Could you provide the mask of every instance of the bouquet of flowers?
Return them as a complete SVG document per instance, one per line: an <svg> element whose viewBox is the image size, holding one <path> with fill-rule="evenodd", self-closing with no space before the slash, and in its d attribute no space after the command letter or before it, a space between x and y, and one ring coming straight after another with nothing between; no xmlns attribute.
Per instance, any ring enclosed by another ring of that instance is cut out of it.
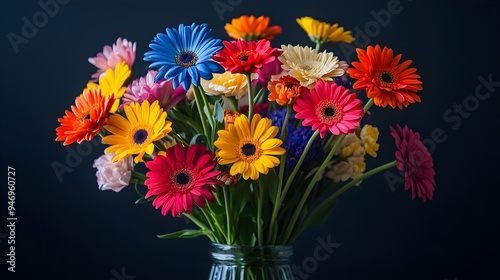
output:
<svg viewBox="0 0 500 280"><path fill-rule="evenodd" d="M101 137L106 152L94 162L99 189L118 192L125 186L134 186L139 196L137 203L150 203L164 215L185 216L198 227L160 235L161 239L207 236L213 243L254 246L292 244L305 229L324 223L341 194L379 172L395 167L405 174L405 189L411 190L412 198L432 199L435 184L432 158L416 133L406 126L396 125L390 129L396 148L394 161L367 169L365 157L377 157L379 130L368 122L372 107L402 109L420 100L422 83L411 60L402 61L402 56L388 47L376 45L356 49L358 59L350 63L341 60L324 47L337 42L351 43L354 39L350 32L337 24L332 25L309 17L296 18L297 22L309 37L314 46L288 45L273 47L271 41L282 32L281 26L270 26L268 17L244 16L234 19L224 27L230 39L224 40L213 37L207 24L180 25L157 34L149 44L150 50L144 54L144 60L150 62L148 72L133 80L132 73L136 52L136 43L120 38L88 61L98 68L72 106L58 121L56 140L68 145Z"/></svg>

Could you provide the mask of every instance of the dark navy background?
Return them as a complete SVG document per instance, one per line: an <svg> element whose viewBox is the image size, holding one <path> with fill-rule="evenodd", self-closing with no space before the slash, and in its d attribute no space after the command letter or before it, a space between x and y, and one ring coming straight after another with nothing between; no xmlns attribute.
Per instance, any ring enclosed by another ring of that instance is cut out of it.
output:
<svg viewBox="0 0 500 280"><path fill-rule="evenodd" d="M422 102L401 110L373 108L372 123L379 128L381 147L377 161L368 161L368 169L393 158L394 144L389 133L389 125L405 124L420 132L434 158L437 183L433 201L411 200L411 194L398 182L392 189L382 174L367 179L360 190L351 190L344 195L326 224L306 231L295 244L294 266L310 265L308 275L297 275L297 279L413 279L499 279L500 241L498 163L498 84L480 87L480 99L474 95L481 78L499 81L498 28L499 1L477 1L460 3L456 1L313 1L261 1L239 0L198 1L96 1L60 0L57 11L44 18L41 6L35 1L4 1L1 10L1 44L2 140L2 176L7 177L7 165L16 169L16 273L7 273L6 256L9 252L6 238L7 188L2 187L0 242L2 279L130 279L142 280L163 279L207 279L210 268L207 238L160 240L155 235L195 226L180 218L164 217L149 204L134 205L137 194L130 186L118 193L98 191L92 163L103 151L103 145L64 148L61 142L54 142L57 120L72 103L96 68L86 60L121 37L137 42L137 56L134 75L138 77L146 73L147 65L142 59L150 40L167 27L176 28L179 24L208 23L216 37L228 39L223 26L233 18L246 14L270 16L272 25L280 25L285 30L272 42L277 48L282 44L313 45L294 19L307 15L331 23L336 22L358 35L358 47L376 43L391 47L405 59L412 59L423 81ZM328 258L311 268L315 248L320 245L319 238L340 244ZM29 38L15 48L8 39L9 32L23 37L23 17L33 23L34 14L39 26L36 30L24 31ZM328 47L342 59L354 60L354 56L335 45ZM58 178L52 167L54 163L65 164L71 171ZM228 5L224 11L215 9L213 2ZM387 13L380 10L392 10L391 17L376 18ZM77 158L68 157L71 151L80 153Z"/></svg>

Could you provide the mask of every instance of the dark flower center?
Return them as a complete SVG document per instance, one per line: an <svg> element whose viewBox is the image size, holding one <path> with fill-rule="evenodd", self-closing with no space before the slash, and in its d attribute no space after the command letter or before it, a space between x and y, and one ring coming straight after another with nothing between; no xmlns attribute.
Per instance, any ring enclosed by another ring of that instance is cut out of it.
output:
<svg viewBox="0 0 500 280"><path fill-rule="evenodd" d="M247 61L249 56L247 55L243 55L239 57L239 60L242 61Z"/></svg>
<svg viewBox="0 0 500 280"><path fill-rule="evenodd" d="M184 52L180 52L176 57L176 63L180 66L184 67L185 68L195 65L196 61L197 61L197 57L195 53L191 51L182 51Z"/></svg>
<svg viewBox="0 0 500 280"><path fill-rule="evenodd" d="M252 143L247 143L242 146L241 151L245 156L251 156L255 154L256 150L256 149L255 145L251 144Z"/></svg>
<svg viewBox="0 0 500 280"><path fill-rule="evenodd" d="M136 144L142 144L146 140L148 136L148 132L144 129L140 129L136 131L133 136L133 139Z"/></svg>
<svg viewBox="0 0 500 280"><path fill-rule="evenodd" d="M330 107L326 107L323 112L325 116L330 117L335 116L336 112L336 110L334 108Z"/></svg>
<svg viewBox="0 0 500 280"><path fill-rule="evenodd" d="M191 178L190 178L189 174L188 174L181 172L182 173L178 173L176 177L176 182L180 185L185 185L189 183Z"/></svg>
<svg viewBox="0 0 500 280"><path fill-rule="evenodd" d="M387 73L382 73L380 76L381 80L386 83L391 83L393 82L393 78L392 75L391 75Z"/></svg>

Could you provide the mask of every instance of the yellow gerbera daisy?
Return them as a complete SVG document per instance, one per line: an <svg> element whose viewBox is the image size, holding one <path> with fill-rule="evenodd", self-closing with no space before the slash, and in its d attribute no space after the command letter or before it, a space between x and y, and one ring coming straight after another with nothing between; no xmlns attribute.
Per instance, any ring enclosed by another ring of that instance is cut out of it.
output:
<svg viewBox="0 0 500 280"><path fill-rule="evenodd" d="M120 61L122 62L117 63L114 69L107 69L104 75L99 78L99 84L91 82L87 83L87 88L101 88L101 93L104 97L114 94L115 100L110 112L113 113L118 109L120 102L120 98L125 94L126 88L124 85L125 81L131 76L131 70L125 61Z"/></svg>
<svg viewBox="0 0 500 280"><path fill-rule="evenodd" d="M102 140L103 143L111 145L105 151L109 153L115 153L116 155L112 161L115 162L129 155L139 154L134 159L134 163L143 162L143 157L145 153L152 155L154 151L154 146L153 142L159 140L172 130L170 121L166 120L167 114L159 105L158 101L154 101L151 105L147 99L140 104L135 102L124 106L125 117L119 114L112 114L109 118L109 124L104 126L112 135L105 136Z"/></svg>
<svg viewBox="0 0 500 280"><path fill-rule="evenodd" d="M245 114L241 114L235 119L234 124L229 124L228 130L218 130L218 139L213 143L218 149L216 153L218 158L218 163L222 165L227 165L232 164L230 171L231 175L241 174L245 180L249 178L252 180L257 180L260 174L267 174L270 168L278 166L280 162L276 155L283 155L286 151L280 146L284 143L278 138L274 138L278 132L278 127L272 125L271 119L267 118L262 118L260 114L255 114L250 122Z"/></svg>
<svg viewBox="0 0 500 280"><path fill-rule="evenodd" d="M307 46L303 47L299 45L295 46L287 45L288 46L282 45L281 48L283 52L278 58L282 63L282 67L285 71L289 71L288 74L298 80L303 87L313 88L315 83L320 79L327 81L333 81L333 77L338 77L343 75L345 71L341 67L337 56L333 56L333 52L319 52Z"/></svg>
<svg viewBox="0 0 500 280"><path fill-rule="evenodd" d="M350 43L354 41L354 37L351 35L351 31L344 31L344 28L336 24L331 25L306 16L307 17L297 18L296 20L299 25L305 30L312 42L321 44L328 43L341 42Z"/></svg>

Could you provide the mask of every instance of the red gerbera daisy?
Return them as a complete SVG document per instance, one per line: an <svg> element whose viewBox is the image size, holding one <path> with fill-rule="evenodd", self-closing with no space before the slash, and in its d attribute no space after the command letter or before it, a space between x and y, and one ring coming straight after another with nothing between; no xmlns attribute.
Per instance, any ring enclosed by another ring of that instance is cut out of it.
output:
<svg viewBox="0 0 500 280"><path fill-rule="evenodd" d="M75 99L75 105L71 105L71 111L67 110L65 112L65 116L58 118L60 126L56 128L56 141L64 141L63 145L69 145L75 142L79 143L79 144L85 140L90 141L94 136L98 134L102 127L107 123L109 112L115 100L114 96L112 95L105 97L102 96L99 88L94 88L92 89L85 89L82 94Z"/></svg>
<svg viewBox="0 0 500 280"><path fill-rule="evenodd" d="M350 77L357 80L353 85L353 89L362 89L366 90L367 96L374 99L374 104L381 107L391 106L393 108L398 107L401 109L408 106L408 104L422 101L416 92L422 89L420 77L416 72L417 68L408 68L412 61L408 59L399 65L402 55L393 56L393 50L386 47L382 49L378 44L375 47L369 46L366 51L359 48L356 49L359 61L352 62L353 67L346 70Z"/></svg>
<svg viewBox="0 0 500 280"><path fill-rule="evenodd" d="M158 155L151 161L144 163L149 170L146 174L148 178L144 183L149 189L145 196L146 199L154 196L153 205L157 209L161 208L162 215L166 215L170 211L173 217L185 213L191 213L193 208L193 202L200 207L205 207L207 201L214 201L213 191L216 189L211 185L220 185L223 183L215 177L220 174L220 171L214 169L216 165L216 161L214 161L215 154L206 149L204 145L192 145L188 147L183 147L178 144L166 150L166 156Z"/></svg>
<svg viewBox="0 0 500 280"><path fill-rule="evenodd" d="M276 48L272 48L270 45L270 41L266 39L262 39L256 42L252 41L248 42L242 39L239 39L234 41L222 41L225 47L216 53L212 58L227 70L233 73L244 73L244 74L257 72L264 65L275 60L277 56L281 55L282 51Z"/></svg>
<svg viewBox="0 0 500 280"><path fill-rule="evenodd" d="M362 101L356 98L356 94L348 92L349 90L332 82L326 82L319 79L314 88L303 93L293 106L294 111L298 113L294 116L299 119L303 119L302 125L307 126L312 126L312 130L320 130L320 136L322 139L328 130L335 135L346 134L354 132L359 123L364 113L361 105Z"/></svg>
<svg viewBox="0 0 500 280"><path fill-rule="evenodd" d="M396 167L405 173L405 191L411 188L413 200L417 196L425 202L427 199L432 200L435 183L434 176L435 176L435 172L433 168L433 161L431 156L424 144L420 140L420 134L414 132L406 126L402 129L398 124L396 128L390 127L391 135L394 137L397 148L397 150L395 154L397 162Z"/></svg>

